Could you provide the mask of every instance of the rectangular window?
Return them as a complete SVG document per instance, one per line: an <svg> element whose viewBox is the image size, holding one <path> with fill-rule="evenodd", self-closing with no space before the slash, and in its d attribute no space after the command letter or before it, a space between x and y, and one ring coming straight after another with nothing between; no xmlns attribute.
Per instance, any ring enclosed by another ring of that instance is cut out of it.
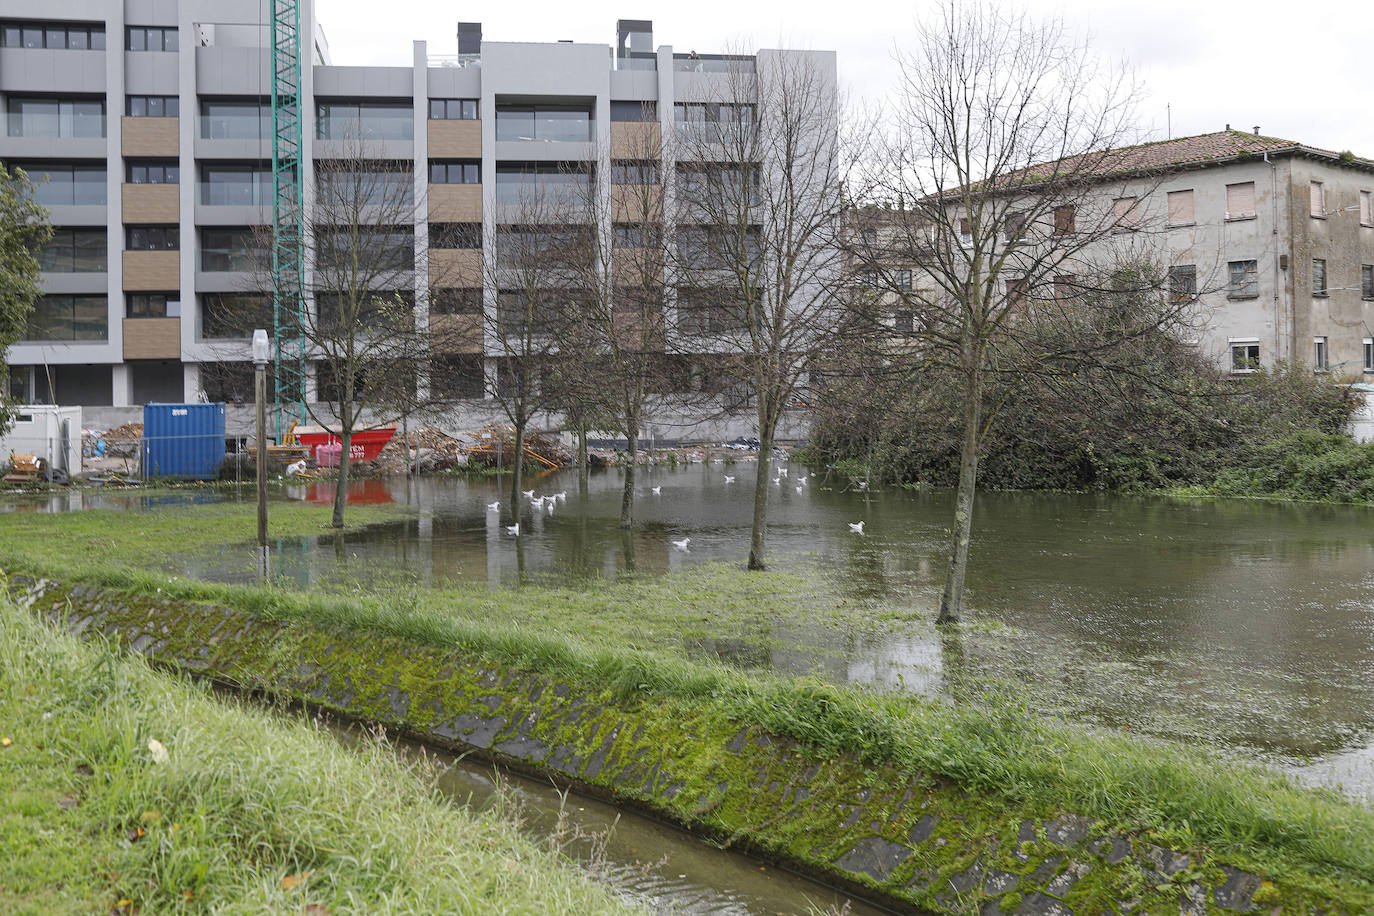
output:
<svg viewBox="0 0 1374 916"><path fill-rule="evenodd" d="M498 164L496 178L496 203L501 206L519 208L536 221L559 218L569 215L566 211L580 209L585 206L592 188L591 177L587 172L571 170L556 163Z"/></svg>
<svg viewBox="0 0 1374 916"><path fill-rule="evenodd" d="M174 27L162 27L128 26L127 31L126 51L161 51L174 52L178 50L178 29Z"/></svg>
<svg viewBox="0 0 1374 916"><path fill-rule="evenodd" d="M1137 213L1137 198L1133 196L1113 199L1111 219L1114 231L1132 231L1139 228Z"/></svg>
<svg viewBox="0 0 1374 916"><path fill-rule="evenodd" d="M1254 298L1259 294L1257 260L1230 261L1228 265L1229 274L1228 298L1235 299Z"/></svg>
<svg viewBox="0 0 1374 916"><path fill-rule="evenodd" d="M126 250L135 251L163 251L179 249L179 227L174 226L127 226Z"/></svg>
<svg viewBox="0 0 1374 916"><path fill-rule="evenodd" d="M717 143L746 142L752 139L755 120L755 105L747 103L734 104L720 103L674 103L674 115L677 134L683 139Z"/></svg>
<svg viewBox="0 0 1374 916"><path fill-rule="evenodd" d="M481 182L480 167L480 160L430 160L430 172L429 181L433 184L476 184Z"/></svg>
<svg viewBox="0 0 1374 916"><path fill-rule="evenodd" d="M157 96L129 95L127 99L127 115L131 117L179 117L179 96Z"/></svg>
<svg viewBox="0 0 1374 916"><path fill-rule="evenodd" d="M414 111L410 102L365 101L317 101L316 138L342 140L412 140L414 135Z"/></svg>
<svg viewBox="0 0 1374 916"><path fill-rule="evenodd" d="M270 168L263 166L207 166L202 168L201 204L213 206L263 206L272 204L273 184Z"/></svg>
<svg viewBox="0 0 1374 916"><path fill-rule="evenodd" d="M1010 212L1006 214L1004 221L1004 235L1006 240L1011 241L1017 240L1024 234L1025 224L1025 214L1020 212Z"/></svg>
<svg viewBox="0 0 1374 916"><path fill-rule="evenodd" d="M126 318L169 318L180 317L180 302L178 293L131 293L126 295Z"/></svg>
<svg viewBox="0 0 1374 916"><path fill-rule="evenodd" d="M1167 193L1168 225L1177 226L1191 225L1195 223L1194 199L1194 189L1185 189L1183 190L1171 191Z"/></svg>
<svg viewBox="0 0 1374 916"><path fill-rule="evenodd" d="M1226 185L1226 219L1247 219L1256 217L1255 200L1255 182L1244 182Z"/></svg>
<svg viewBox="0 0 1374 916"><path fill-rule="evenodd" d="M270 297L259 294L210 293L200 295L200 336L204 339L237 339L250 338L255 328L269 328L273 326L273 311Z"/></svg>
<svg viewBox="0 0 1374 916"><path fill-rule="evenodd" d="M1011 278L1005 281L1005 297L1011 311L1018 311L1024 309L1029 297L1029 279L1025 276Z"/></svg>
<svg viewBox="0 0 1374 916"><path fill-rule="evenodd" d="M1324 297L1328 295L1327 288L1327 282L1326 259L1312 259L1312 295Z"/></svg>
<svg viewBox="0 0 1374 916"><path fill-rule="evenodd" d="M1230 341L1232 372L1238 373L1253 372L1260 368L1260 349L1258 340L1252 339L1243 339Z"/></svg>
<svg viewBox="0 0 1374 916"><path fill-rule="evenodd" d="M612 162L611 173L611 184L630 185L655 185L660 182L659 163L631 160L616 160Z"/></svg>
<svg viewBox="0 0 1374 916"><path fill-rule="evenodd" d="M36 299L24 339L32 341L102 341L108 339L108 308L107 297L103 295L45 295Z"/></svg>
<svg viewBox="0 0 1374 916"><path fill-rule="evenodd" d="M199 136L205 139L251 139L268 138L272 137L270 103L263 100L216 100L202 101Z"/></svg>
<svg viewBox="0 0 1374 916"><path fill-rule="evenodd" d="M1317 372L1325 372L1329 370L1327 337L1323 336L1317 336L1313 338L1313 369Z"/></svg>
<svg viewBox="0 0 1374 916"><path fill-rule="evenodd" d="M965 247L970 247L973 243L973 237L971 225L971 220L967 217L959 217L959 226L960 244Z"/></svg>
<svg viewBox="0 0 1374 916"><path fill-rule="evenodd" d="M501 141L585 142L592 140L593 112L587 106L555 105L503 105L496 107L496 140Z"/></svg>
<svg viewBox="0 0 1374 916"><path fill-rule="evenodd" d="M658 116L656 102L651 100L643 101L621 101L611 100L610 105L610 118L612 122L657 122Z"/></svg>
<svg viewBox="0 0 1374 916"><path fill-rule="evenodd" d="M1187 301L1197 296L1197 270L1196 265L1176 265L1170 267L1168 277L1170 298L1175 302Z"/></svg>
<svg viewBox="0 0 1374 916"><path fill-rule="evenodd" d="M103 25L70 23L48 24L34 23L7 22L0 25L0 48L42 48L68 50L105 50L105 33Z"/></svg>
<svg viewBox="0 0 1374 916"><path fill-rule="evenodd" d="M1367 373L1374 372L1374 338L1365 337L1362 342L1363 360L1363 371Z"/></svg>
<svg viewBox="0 0 1374 916"><path fill-rule="evenodd" d="M1363 190L1359 192L1360 226L1374 226L1374 192Z"/></svg>
<svg viewBox="0 0 1374 916"><path fill-rule="evenodd" d="M76 98L64 99L45 97L13 97L8 98L8 137L60 138L102 138L106 136L105 103L104 98Z"/></svg>
<svg viewBox="0 0 1374 916"><path fill-rule="evenodd" d="M429 243L431 248L440 249L480 249L482 245L482 228L480 223L431 223L429 229Z"/></svg>
<svg viewBox="0 0 1374 916"><path fill-rule="evenodd" d="M1073 234L1075 230L1076 207L1072 205L1062 205L1054 208L1053 214L1054 224L1053 235L1060 236Z"/></svg>
<svg viewBox="0 0 1374 916"><path fill-rule="evenodd" d="M478 110L478 99L435 99L431 98L429 102L429 120L475 120L479 119Z"/></svg>
<svg viewBox="0 0 1374 916"><path fill-rule="evenodd" d="M380 168L376 171L362 171L349 162L317 162L317 205L341 216L358 206L372 206L390 210L386 218L399 220L403 215L396 210L411 208L414 200L414 176L412 172ZM270 196L271 186L269 181L268 191Z"/></svg>
<svg viewBox="0 0 1374 916"><path fill-rule="evenodd" d="M107 272L107 233L105 228L56 228L49 240L37 254L41 271L55 273L68 273Z"/></svg>
<svg viewBox="0 0 1374 916"><path fill-rule="evenodd" d="M1319 181L1310 181L1310 215L1314 218L1326 218L1326 202L1324 184Z"/></svg>
<svg viewBox="0 0 1374 916"><path fill-rule="evenodd" d="M34 194L34 201L45 206L105 205L107 201L107 174L104 164L94 165L72 165L45 163L26 165L15 163L14 167L23 169L37 185Z"/></svg>
<svg viewBox="0 0 1374 916"><path fill-rule="evenodd" d="M912 271L909 269L896 269L891 272L892 282L895 289L903 291L910 291L912 287Z"/></svg>
<svg viewBox="0 0 1374 916"><path fill-rule="evenodd" d="M133 184L179 184L179 166L176 160L150 160L141 162L135 161L128 162L126 169L127 182Z"/></svg>
<svg viewBox="0 0 1374 916"><path fill-rule="evenodd" d="M315 266L317 275L325 284L337 279L354 285L361 276L376 282L386 282L393 279L393 273L413 270L415 258L414 233L411 227L362 226L352 225L326 231L316 231Z"/></svg>
<svg viewBox="0 0 1374 916"><path fill-rule="evenodd" d="M613 247L638 249L659 248L661 244L661 233L658 226L644 223L616 223L613 228Z"/></svg>
<svg viewBox="0 0 1374 916"><path fill-rule="evenodd" d="M237 228L203 227L199 229L200 257L199 269L206 272L256 272L265 270L270 265L270 250L259 245L269 244L267 230L255 230L247 227Z"/></svg>
<svg viewBox="0 0 1374 916"><path fill-rule="evenodd" d="M1361 265L1361 295L1363 300L1374 300L1374 265Z"/></svg>
<svg viewBox="0 0 1374 916"><path fill-rule="evenodd" d="M900 333L912 333L915 329L915 313L911 310L900 310L893 313L893 324L894 330Z"/></svg>
<svg viewBox="0 0 1374 916"><path fill-rule="evenodd" d="M479 288L439 288L431 290L429 302L429 311L430 315L479 314L483 313L483 290Z"/></svg>
<svg viewBox="0 0 1374 916"><path fill-rule="evenodd" d="M1066 274L1056 275L1053 281L1054 297L1059 300L1067 300L1073 297L1076 291L1075 278L1073 275Z"/></svg>

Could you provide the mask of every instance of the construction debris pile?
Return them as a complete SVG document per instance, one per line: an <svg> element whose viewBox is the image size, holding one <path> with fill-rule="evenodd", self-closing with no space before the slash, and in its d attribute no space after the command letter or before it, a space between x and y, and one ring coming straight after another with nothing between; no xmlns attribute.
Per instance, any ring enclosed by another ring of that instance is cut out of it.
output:
<svg viewBox="0 0 1374 916"><path fill-rule="evenodd" d="M111 457L117 457L128 458L137 455L144 428L142 422L130 422L107 431L99 436L106 442L106 454Z"/></svg>
<svg viewBox="0 0 1374 916"><path fill-rule="evenodd" d="M472 463L490 466L510 466L515 450L515 428L508 425L489 425L474 433L475 441L467 447L468 460ZM575 457L556 440L527 430L523 443L525 461L550 469L573 463Z"/></svg>

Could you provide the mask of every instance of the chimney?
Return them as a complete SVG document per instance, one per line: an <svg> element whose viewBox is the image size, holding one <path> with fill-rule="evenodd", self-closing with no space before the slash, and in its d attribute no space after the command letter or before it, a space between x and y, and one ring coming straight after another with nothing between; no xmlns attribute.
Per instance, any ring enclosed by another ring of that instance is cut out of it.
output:
<svg viewBox="0 0 1374 916"><path fill-rule="evenodd" d="M1231 131L1231 126L1228 122L1225 126L1225 130L1228 132Z"/></svg>
<svg viewBox="0 0 1374 916"><path fill-rule="evenodd" d="M477 55L481 53L482 30L481 23L471 22L458 22L458 55Z"/></svg>
<svg viewBox="0 0 1374 916"><path fill-rule="evenodd" d="M1253 129L1254 136L1260 136L1260 126L1256 125Z"/></svg>

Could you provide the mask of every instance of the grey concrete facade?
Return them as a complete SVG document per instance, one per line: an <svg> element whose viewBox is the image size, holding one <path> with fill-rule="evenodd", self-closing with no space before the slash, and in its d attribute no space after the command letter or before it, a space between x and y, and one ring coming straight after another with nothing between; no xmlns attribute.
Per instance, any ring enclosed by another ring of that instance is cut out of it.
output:
<svg viewBox="0 0 1374 916"><path fill-rule="evenodd" d="M32 94L104 101L103 137L27 136L19 127L0 133L0 160L40 172L45 164L105 166L104 204L79 201L49 207L54 227L105 227L107 254L104 272L45 272L42 289L52 295L105 295L105 332L88 340L23 340L10 350L11 389L28 401L44 390L76 391L85 407L137 407L142 393L169 391L171 377L179 379L180 397L190 402L206 396L205 364L247 361L248 341L206 338L202 310L207 295L259 292L264 280L244 270L208 269L201 256L205 231L266 225L272 220L270 188L220 200L206 188L206 169L270 164L270 120L260 131L231 122L226 129L205 116L206 102L268 102L270 57L261 3L242 0L70 0L59 5L33 0L9 0L0 14L2 24L85 25L104 29L104 51L0 46L0 97L5 104ZM486 42L469 30L463 54L432 53L426 41L413 42L411 67L334 66L310 0L301 0L302 34L312 37L302 75L303 183L309 207L316 161L349 155L348 142L317 128L317 103L374 101L410 109L409 128L368 144L366 156L413 164L417 269L414 284L416 324L428 323L431 196L429 165L434 158L480 161L479 217L487 247L503 215L494 179L501 163L569 163L595 159L599 174L610 172L614 101L655 102L662 137L674 131L674 100L724 98L720 74L709 72L720 56L675 54L669 45L646 51L652 32L634 34L634 61L620 59L614 44ZM179 228L175 285L156 291L179 296L175 351L149 358L147 341L124 336L147 333L126 312L127 295L153 284L126 256L126 229L144 187L128 183L128 165L152 160L175 162L179 172L173 217L164 221ZM587 141L497 139L497 105L522 102L586 105L593 132ZM155 155L142 146L152 118L125 117L133 96L175 97L180 108ZM478 147L455 153L455 121L430 120L430 101L475 100ZM175 29L177 51L125 50L130 26ZM490 389L496 343L485 339L481 352ZM479 401L458 411L465 416L490 416L492 404ZM817 60L835 84L835 55L822 51ZM673 169L663 161L664 195L672 195ZM485 287L482 302L494 310L497 291ZM597 180L597 192L610 198L610 182ZM109 375L109 396L99 379ZM490 286L480 273L475 285Z"/></svg>

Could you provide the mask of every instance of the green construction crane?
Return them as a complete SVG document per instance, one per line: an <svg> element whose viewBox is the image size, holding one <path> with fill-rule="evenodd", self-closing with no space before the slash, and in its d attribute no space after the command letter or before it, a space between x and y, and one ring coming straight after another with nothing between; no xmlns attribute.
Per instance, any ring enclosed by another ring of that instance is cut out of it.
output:
<svg viewBox="0 0 1374 916"><path fill-rule="evenodd" d="M304 332L306 317L303 290L302 169L300 0L272 0L271 43L271 80L273 203L274 229L272 259L274 344L275 348L274 407L277 440L280 444L293 422L305 419L306 348Z"/></svg>

